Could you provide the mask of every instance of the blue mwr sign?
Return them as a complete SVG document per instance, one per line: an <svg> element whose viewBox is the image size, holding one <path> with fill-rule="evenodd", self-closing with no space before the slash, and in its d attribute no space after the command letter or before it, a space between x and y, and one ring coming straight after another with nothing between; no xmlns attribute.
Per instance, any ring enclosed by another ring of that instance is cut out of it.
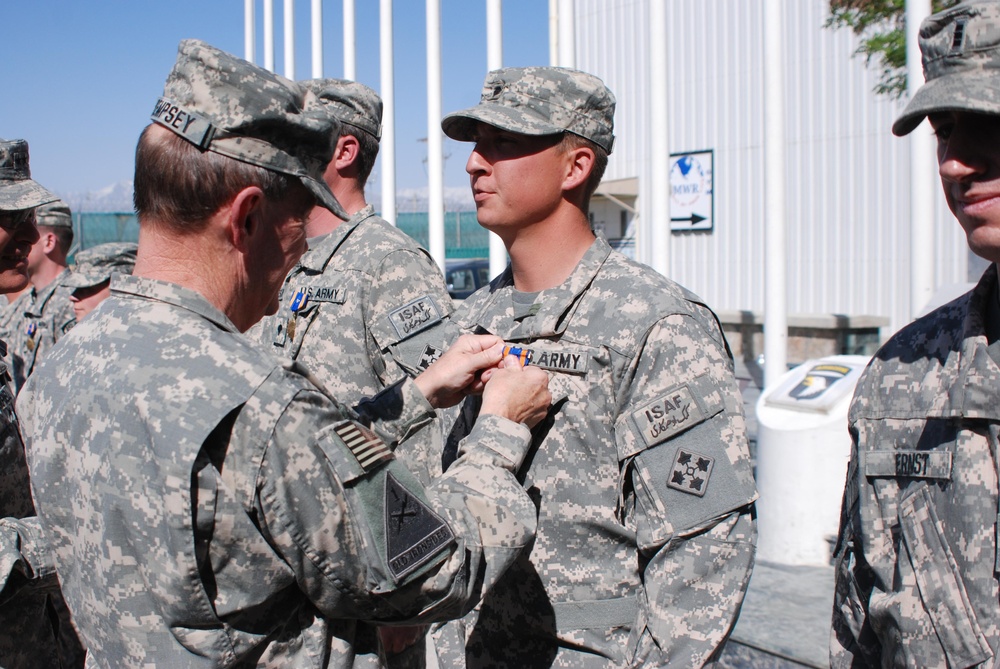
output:
<svg viewBox="0 0 1000 669"><path fill-rule="evenodd" d="M672 154L669 174L670 184L671 231L697 231L712 230L714 225L713 164L713 150L700 151Z"/></svg>

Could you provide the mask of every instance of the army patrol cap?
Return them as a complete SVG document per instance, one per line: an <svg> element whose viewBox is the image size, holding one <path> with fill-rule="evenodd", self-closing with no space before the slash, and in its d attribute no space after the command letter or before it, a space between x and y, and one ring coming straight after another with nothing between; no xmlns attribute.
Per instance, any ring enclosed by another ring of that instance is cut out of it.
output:
<svg viewBox="0 0 1000 669"><path fill-rule="evenodd" d="M41 205L36 211L36 225L56 228L65 228L72 229L72 217L70 207L60 199Z"/></svg>
<svg viewBox="0 0 1000 669"><path fill-rule="evenodd" d="M616 104L615 97L599 78L581 71L554 67L525 67L521 68L505 68L492 71L486 76L479 104L468 109L449 114L442 120L442 129L447 136L458 141L473 141L476 122L481 122L511 132L528 135L547 135L570 132L594 142L610 154L614 145L613 118Z"/></svg>
<svg viewBox="0 0 1000 669"><path fill-rule="evenodd" d="M72 289L81 288L88 288L100 285L110 280L112 272L118 272L124 274L132 274L136 260L137 244L125 242L114 242L100 245L78 252L75 258L75 264L70 273L62 280L61 284Z"/></svg>
<svg viewBox="0 0 1000 669"><path fill-rule="evenodd" d="M381 98L370 88L362 84L348 80L326 78L328 79L311 79L301 83L316 95L326 110L342 123L350 124L366 132L377 140L381 139L381 125L383 105Z"/></svg>
<svg viewBox="0 0 1000 669"><path fill-rule="evenodd" d="M55 195L30 178L29 155L28 143L24 140L0 140L0 211L11 211L31 209L58 199Z"/></svg>
<svg viewBox="0 0 1000 669"><path fill-rule="evenodd" d="M298 84L197 40L183 40L179 45L177 59L151 115L152 121L182 137L201 149L210 151L250 164L297 177L323 206L342 219L349 218L323 179L323 172L332 156L339 130L338 122L323 111L314 95Z"/></svg>
<svg viewBox="0 0 1000 669"><path fill-rule="evenodd" d="M926 116L932 113L946 111L961 111L1000 115L1000 1L974 0L960 3L952 8L932 15L922 22L919 33L919 43L926 83L918 90L891 129L896 136L903 136L915 129Z"/></svg>

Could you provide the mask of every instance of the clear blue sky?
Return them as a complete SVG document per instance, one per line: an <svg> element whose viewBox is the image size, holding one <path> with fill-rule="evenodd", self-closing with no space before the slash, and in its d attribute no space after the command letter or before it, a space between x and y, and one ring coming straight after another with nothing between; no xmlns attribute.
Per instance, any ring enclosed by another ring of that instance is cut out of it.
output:
<svg viewBox="0 0 1000 669"><path fill-rule="evenodd" d="M0 41L0 138L26 138L30 146L33 178L61 194L92 191L132 177L134 146L175 60L178 41L195 37L242 57L244 53L244 2L239 0L0 0L0 22L5 36ZM427 137L425 7L423 0L394 0L395 83L397 131L397 189L426 187L426 144L418 140ZM443 113L475 104L486 70L486 12L484 0L442 0ZM548 63L548 2L544 0L504 0L504 64L518 66ZM379 91L379 0L356 0L357 80ZM342 0L324 0L324 76L343 77ZM296 78L311 77L310 0L295 1ZM468 182L463 170L469 146L446 140L445 186L465 186ZM275 0L275 71L283 73L283 2ZM257 63L263 63L262 0L257 0Z"/></svg>

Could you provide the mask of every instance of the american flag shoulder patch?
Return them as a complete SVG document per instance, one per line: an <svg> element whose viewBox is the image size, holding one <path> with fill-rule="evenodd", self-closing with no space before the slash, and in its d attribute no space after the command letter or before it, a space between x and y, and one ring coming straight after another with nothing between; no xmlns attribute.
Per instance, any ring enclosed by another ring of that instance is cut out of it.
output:
<svg viewBox="0 0 1000 669"><path fill-rule="evenodd" d="M333 426L334 431L344 442L366 472L370 471L377 466L394 458L394 454L389 448L373 431L354 421L348 420Z"/></svg>

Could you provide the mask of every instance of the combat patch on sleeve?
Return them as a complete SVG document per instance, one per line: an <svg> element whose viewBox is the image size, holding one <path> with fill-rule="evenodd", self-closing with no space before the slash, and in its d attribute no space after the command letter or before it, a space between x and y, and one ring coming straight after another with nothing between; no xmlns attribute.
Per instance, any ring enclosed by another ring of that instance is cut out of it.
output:
<svg viewBox="0 0 1000 669"><path fill-rule="evenodd" d="M869 477L888 477L929 478L950 480L952 469L952 453L947 451L930 451L906 449L896 450L878 450L864 453L864 467L865 475Z"/></svg>
<svg viewBox="0 0 1000 669"><path fill-rule="evenodd" d="M365 472L369 472L378 465L393 459L394 455L387 445L373 432L359 423L349 420L337 424L333 428L336 433L345 443Z"/></svg>
<svg viewBox="0 0 1000 669"><path fill-rule="evenodd" d="M647 448L667 440L676 435L687 430L720 412L724 408L718 390L709 384L705 375L700 375L687 384L677 386L631 413L631 419L637 434L641 437ZM718 402L709 402L710 397L720 397Z"/></svg>
<svg viewBox="0 0 1000 669"><path fill-rule="evenodd" d="M428 344L425 347L415 367L421 371L424 371L444 354L444 350Z"/></svg>
<svg viewBox="0 0 1000 669"><path fill-rule="evenodd" d="M442 320L442 315L431 295L425 295L389 313L389 319L399 338L403 339L434 325Z"/></svg>
<svg viewBox="0 0 1000 669"><path fill-rule="evenodd" d="M679 491L701 497L705 495L714 464L714 458L681 448L679 448L675 457L673 467L666 482L668 486Z"/></svg>
<svg viewBox="0 0 1000 669"><path fill-rule="evenodd" d="M448 547L455 538L450 526L428 506L405 488L391 473L387 471L385 479L385 516L386 562L393 576L397 581L425 564Z"/></svg>

